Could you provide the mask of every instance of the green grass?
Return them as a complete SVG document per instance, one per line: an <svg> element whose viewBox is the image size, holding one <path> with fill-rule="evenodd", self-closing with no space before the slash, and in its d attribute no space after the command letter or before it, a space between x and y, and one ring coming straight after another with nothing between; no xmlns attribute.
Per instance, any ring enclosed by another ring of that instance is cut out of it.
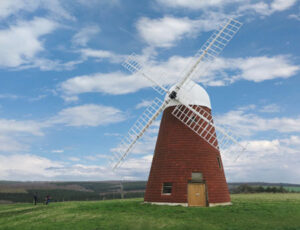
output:
<svg viewBox="0 0 300 230"><path fill-rule="evenodd" d="M22 204L0 205L0 229L10 230L12 229L29 230L40 229L74 230L78 229L89 230L116 229L141 229L145 230L150 229L191 229L232 230L258 230L262 229L279 230L300 230L300 194L238 194L232 196L233 206L206 208L193 208L162 206L143 204L141 199L116 200L108 201L70 202L56 203L52 203L48 206L42 205Z"/></svg>

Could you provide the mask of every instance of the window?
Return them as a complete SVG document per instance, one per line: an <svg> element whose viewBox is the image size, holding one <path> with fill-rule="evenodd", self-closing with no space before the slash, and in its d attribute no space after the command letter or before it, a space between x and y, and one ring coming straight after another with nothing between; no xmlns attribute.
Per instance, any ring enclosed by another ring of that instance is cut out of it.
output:
<svg viewBox="0 0 300 230"><path fill-rule="evenodd" d="M202 173L198 172L192 172L192 181L195 182L202 182L203 181L203 177Z"/></svg>
<svg viewBox="0 0 300 230"><path fill-rule="evenodd" d="M172 192L172 183L168 182L164 182L166 183L163 183L163 188L162 193L165 194L171 194Z"/></svg>
<svg viewBox="0 0 300 230"><path fill-rule="evenodd" d="M222 165L220 157L217 157L217 161L218 161L219 168L222 168Z"/></svg>

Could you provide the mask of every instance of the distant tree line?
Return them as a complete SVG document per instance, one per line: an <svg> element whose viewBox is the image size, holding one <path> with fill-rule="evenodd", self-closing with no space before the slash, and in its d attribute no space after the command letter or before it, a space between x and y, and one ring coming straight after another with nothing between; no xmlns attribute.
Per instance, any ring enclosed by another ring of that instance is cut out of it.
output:
<svg viewBox="0 0 300 230"><path fill-rule="evenodd" d="M235 194L236 193L289 193L293 192L286 189L282 186L252 186L245 184L243 184L231 189L231 193Z"/></svg>
<svg viewBox="0 0 300 230"><path fill-rule="evenodd" d="M25 203L29 203L33 202L33 195L37 193L38 199L38 203L44 203L46 195L50 195L51 199L51 202L77 201L100 200L121 199L121 192L110 192L103 194L92 192L88 192L68 190L64 190L58 189L60 190L28 190L28 193L0 193L0 200L7 201ZM136 198L144 196L144 192L124 192L124 198Z"/></svg>

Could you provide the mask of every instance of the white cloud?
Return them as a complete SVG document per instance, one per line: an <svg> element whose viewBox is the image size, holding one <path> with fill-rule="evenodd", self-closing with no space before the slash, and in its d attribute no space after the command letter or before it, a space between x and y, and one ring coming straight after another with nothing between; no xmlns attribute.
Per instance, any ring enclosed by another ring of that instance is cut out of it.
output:
<svg viewBox="0 0 300 230"><path fill-rule="evenodd" d="M27 154L14 154L12 155L0 155L0 176L2 180L44 180L51 179L58 174L54 171L48 170L48 168L53 167L61 167L63 164L56 162L52 161L43 157Z"/></svg>
<svg viewBox="0 0 300 230"><path fill-rule="evenodd" d="M58 25L54 22L48 19L40 18L35 17L32 21L24 22L26 21L20 21L15 25L11 25L8 29L0 30L0 66L5 67L17 67L26 64L32 64L37 54L44 50L43 44L40 38L45 35L51 33Z"/></svg>
<svg viewBox="0 0 300 230"><path fill-rule="evenodd" d="M227 126L233 130L240 135L246 136L250 136L264 131L269 131L273 130L282 133L289 133L300 132L300 116L291 118L289 117L281 117L265 118L258 115L254 113L247 113L246 111L237 109L239 110L233 110L221 115L216 115L214 119L215 119L216 123L222 124Z"/></svg>
<svg viewBox="0 0 300 230"><path fill-rule="evenodd" d="M68 159L71 161L77 162L80 161L80 158L76 157L69 157Z"/></svg>
<svg viewBox="0 0 300 230"><path fill-rule="evenodd" d="M288 16L290 19L294 19L300 21L300 15L298 14L299 15L295 14L292 14Z"/></svg>
<svg viewBox="0 0 300 230"><path fill-rule="evenodd" d="M108 6L118 6L120 4L120 0L100 0L102 1L96 0L88 0L90 1L82 0L77 0L79 3L85 6L91 7L107 5Z"/></svg>
<svg viewBox="0 0 300 230"><path fill-rule="evenodd" d="M58 125L73 126L88 126L93 127L101 125L106 125L114 123L120 122L126 119L125 114L116 108L107 106L91 104L87 104L85 105L77 106L64 109L60 111L57 115L50 118L44 121L40 122L32 120L22 120L20 121L16 120L0 119L0 152L20 152L27 151L29 148L28 141L31 140L27 137L34 136L44 136L44 132L43 129L51 127ZM61 153L65 151L63 150L57 149L50 152L55 153Z"/></svg>
<svg viewBox="0 0 300 230"><path fill-rule="evenodd" d="M0 152L19 152L26 151L30 148L29 147L27 143L27 137L30 136L43 136L44 134L42 130L42 129L47 126L41 122L37 122L32 120L22 121L4 119L0 119Z"/></svg>
<svg viewBox="0 0 300 230"><path fill-rule="evenodd" d="M216 29L216 25L220 23L224 15L219 15L211 14L206 18L193 20L186 17L182 18L179 18L167 16L157 19L152 19L144 17L139 20L136 25L138 31L142 39L151 46L158 47L169 47L174 46L176 42L186 37L195 36L198 32L209 31Z"/></svg>
<svg viewBox="0 0 300 230"><path fill-rule="evenodd" d="M139 158L130 158L125 161L121 166L116 169L116 174L121 175L123 179L132 180L146 179L148 176L150 169L152 161L153 156L154 155L150 154Z"/></svg>
<svg viewBox="0 0 300 230"><path fill-rule="evenodd" d="M28 146L22 144L13 138L9 136L5 136L0 134L0 152L16 152L28 149Z"/></svg>
<svg viewBox="0 0 300 230"><path fill-rule="evenodd" d="M232 9L239 13L247 13L253 11L259 14L264 15L270 15L276 12L284 11L289 9L296 4L297 0L284 0L262 1L237 0L214 0L210 1L194 0L156 0L159 4L167 7L176 8L186 8L192 10L207 10L208 8L215 9L219 10L226 6L233 5ZM239 8L236 10L236 6Z"/></svg>
<svg viewBox="0 0 300 230"><path fill-rule="evenodd" d="M24 121L10 120L4 119L0 119L0 134L7 134L22 133L26 133L37 136L42 136L43 134L42 129L44 126L44 124L32 120Z"/></svg>
<svg viewBox="0 0 300 230"><path fill-rule="evenodd" d="M299 159L300 150L299 152L300 140L299 136L289 136L288 138L268 140L253 140L248 142L247 150L240 157L236 162L235 160L235 156L227 152L222 154L227 180L236 182L243 181L282 182L299 183L300 170L298 166L300 162Z"/></svg>
<svg viewBox="0 0 300 230"><path fill-rule="evenodd" d="M72 43L75 45L84 46L86 46L88 42L91 38L93 36L99 33L100 32L100 28L99 27L94 25L95 26L88 26L84 28L83 28L74 35L72 39Z"/></svg>
<svg viewBox="0 0 300 230"><path fill-rule="evenodd" d="M142 100L142 102L141 102L136 105L136 109L138 109L150 106L151 105L153 101L151 100Z"/></svg>
<svg viewBox="0 0 300 230"><path fill-rule="evenodd" d="M279 106L275 104L269 104L271 105L266 105L262 107L259 111L265 113L273 113L280 112L281 109L280 106Z"/></svg>
<svg viewBox="0 0 300 230"><path fill-rule="evenodd" d="M85 156L84 158L91 161L94 161L102 159L108 159L111 157L108 155L100 154L97 154L93 155Z"/></svg>
<svg viewBox="0 0 300 230"><path fill-rule="evenodd" d="M236 81L244 79L249 81L260 82L280 78L288 78L293 76L299 71L300 67L292 63L290 56L277 55L279 56L269 57L264 56L260 57L234 58L225 59L221 58L216 59L214 63L209 65L204 62L195 72L193 78L195 81L200 82L205 85L214 86L221 86L234 83ZM67 80L60 84L60 89L63 93L63 97L66 99L70 98L77 101L77 94L93 92L98 92L116 95L132 93L136 92L141 89L154 85L139 74L127 75L120 72L114 72L112 73L99 73L91 75L78 76ZM183 71L189 66L193 59L192 57L171 56L167 61L159 61L150 60L146 61L147 65L144 70L151 77L162 85L168 86L176 83L182 76Z"/></svg>
<svg viewBox="0 0 300 230"><path fill-rule="evenodd" d="M106 167L94 165L72 164L71 163L54 161L47 158L34 155L30 154L23 154L1 155L0 153L0 180L13 180L28 181L33 180L38 181L61 180L105 180L120 179L120 175L117 175L112 172L112 170Z"/></svg>
<svg viewBox="0 0 300 230"><path fill-rule="evenodd" d="M17 99L20 97L18 95L12 94L0 94L0 99Z"/></svg>
<svg viewBox="0 0 300 230"><path fill-rule="evenodd" d="M67 126L89 126L93 127L101 125L105 125L120 122L125 120L125 115L119 110L113 107L106 106L93 104L87 104L85 105L77 106L64 109L61 111L54 117L49 120L48 123L53 125L56 124L63 124Z"/></svg>
<svg viewBox="0 0 300 230"><path fill-rule="evenodd" d="M75 60L64 62L63 62L59 60L52 60L44 58L35 58L32 60L32 64L28 64L24 66L18 67L19 70L31 68L38 68L43 71L47 71L51 70L58 71L66 70L70 70L74 69L75 66L84 62L84 59L82 58Z"/></svg>
<svg viewBox="0 0 300 230"><path fill-rule="evenodd" d="M263 56L254 57L238 58L230 58L226 59L222 58L217 58L212 64L208 63L204 63L200 65L193 75L195 80L201 81L203 84L213 86L222 86L226 84L231 84L238 80L245 80L257 82L261 82L266 80L270 80L280 78L288 78L293 76L300 70L300 66L293 64L290 56L286 55L278 55L273 57Z"/></svg>
<svg viewBox="0 0 300 230"><path fill-rule="evenodd" d="M179 7L186 8L193 10L204 9L211 7L221 7L225 5L230 3L241 2L241 0L213 0L209 1L199 0L155 0L160 4L169 7L175 8Z"/></svg>
<svg viewBox="0 0 300 230"><path fill-rule="evenodd" d="M188 36L187 34L192 32L196 25L195 21L191 20L187 18L181 18L165 17L161 19L156 19L142 18L138 21L137 26L140 36L150 45L161 47L168 47L173 46L176 41L181 39L184 36Z"/></svg>
<svg viewBox="0 0 300 230"><path fill-rule="evenodd" d="M150 86L150 83L146 82L141 76L131 75L126 75L120 72L112 72L114 73L102 74L101 73L92 75L80 76L69 79L61 84L60 88L66 96L70 96L82 93L95 92L101 92L107 94L111 94L115 95L131 93L145 87Z"/></svg>
<svg viewBox="0 0 300 230"><path fill-rule="evenodd" d="M266 3L262 1L254 3L246 2L245 2L242 4L240 6L238 10L240 12L244 12L253 11L259 14L264 16L268 16L276 12L279 12L290 9L291 7L295 5L298 0L274 0Z"/></svg>
<svg viewBox="0 0 300 230"><path fill-rule="evenodd" d="M107 59L112 62L114 63L118 63L123 61L124 60L124 56L123 55L119 55L114 53L110 51L102 50L88 49L89 48L85 49L81 49L80 52L83 58L84 59L91 58L89 57L94 58L100 60Z"/></svg>
<svg viewBox="0 0 300 230"><path fill-rule="evenodd" d="M33 12L40 8L46 9L50 14L51 15L56 18L60 17L71 20L74 20L74 17L69 14L62 6L59 0L50 0L52 1L44 0L2 0L0 6L0 18L4 18L8 17L12 15L17 15L24 11L31 12Z"/></svg>
<svg viewBox="0 0 300 230"><path fill-rule="evenodd" d="M58 150L53 150L50 152L55 153L63 153L65 151L61 149L56 149Z"/></svg>
<svg viewBox="0 0 300 230"><path fill-rule="evenodd" d="M258 82L268 80L276 78L288 78L294 75L299 70L299 66L293 65L287 56L277 55L279 56L269 57L264 56L260 57L252 57L244 59L237 60L235 67L240 66L241 72L242 70L241 78L248 80L253 80L251 81Z"/></svg>

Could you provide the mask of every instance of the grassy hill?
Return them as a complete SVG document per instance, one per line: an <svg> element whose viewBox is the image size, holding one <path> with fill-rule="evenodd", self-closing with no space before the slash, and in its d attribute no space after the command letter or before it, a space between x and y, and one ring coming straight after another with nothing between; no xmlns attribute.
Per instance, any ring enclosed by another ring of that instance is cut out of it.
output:
<svg viewBox="0 0 300 230"><path fill-rule="evenodd" d="M195 208L160 206L145 204L142 203L142 199L134 199L103 201L67 202L51 203L49 206L43 205L34 206L30 204L20 204L0 205L0 229L11 230L38 230L43 229L56 230L74 230L81 229L85 230L124 229L128 229L132 230L139 229L181 229L240 230L300 230L300 193L293 194L238 194L232 195L233 206L206 208Z"/></svg>

